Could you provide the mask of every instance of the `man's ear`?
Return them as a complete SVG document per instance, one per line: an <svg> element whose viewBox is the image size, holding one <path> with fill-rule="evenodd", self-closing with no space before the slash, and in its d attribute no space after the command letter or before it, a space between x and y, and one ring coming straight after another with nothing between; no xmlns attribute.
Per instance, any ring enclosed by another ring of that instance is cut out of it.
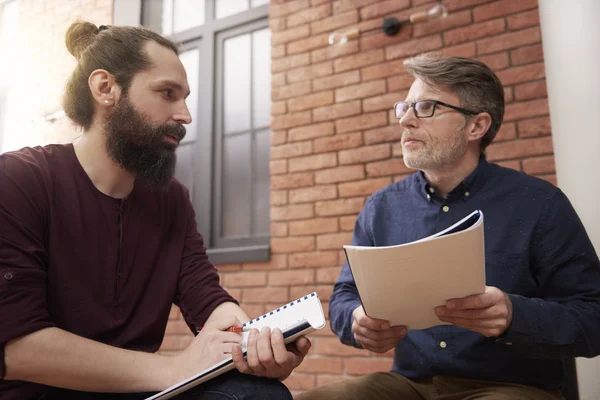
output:
<svg viewBox="0 0 600 400"><path fill-rule="evenodd" d="M116 82L115 77L107 71L102 69L99 69L92 72L88 80L88 84L95 103L99 106L104 108L111 107L117 102L121 91L119 86Z"/></svg>
<svg viewBox="0 0 600 400"><path fill-rule="evenodd" d="M485 135L489 129L492 123L492 119L489 113L483 112L471 117L467 125L467 138L469 141L473 141L481 139Z"/></svg>

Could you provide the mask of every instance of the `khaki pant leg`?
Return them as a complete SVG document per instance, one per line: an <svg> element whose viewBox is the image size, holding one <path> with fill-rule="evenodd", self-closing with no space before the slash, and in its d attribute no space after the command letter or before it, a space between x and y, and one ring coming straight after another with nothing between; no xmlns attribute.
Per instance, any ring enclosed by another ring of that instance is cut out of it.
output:
<svg viewBox="0 0 600 400"><path fill-rule="evenodd" d="M432 400L562 400L563 397L558 389L551 390L547 390L532 386L503 382L488 381L449 377L434 377L432 382L433 390Z"/></svg>
<svg viewBox="0 0 600 400"><path fill-rule="evenodd" d="M390 372L379 372L356 378L353 378L333 383L308 391L296 396L296 400L424 400L429 398L430 383L431 379L426 379L415 381L410 380L398 374Z"/></svg>

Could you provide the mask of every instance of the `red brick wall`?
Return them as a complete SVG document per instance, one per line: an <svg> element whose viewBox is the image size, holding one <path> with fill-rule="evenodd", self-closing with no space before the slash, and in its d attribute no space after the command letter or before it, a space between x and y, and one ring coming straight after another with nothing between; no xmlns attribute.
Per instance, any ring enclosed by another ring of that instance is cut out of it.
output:
<svg viewBox="0 0 600 400"><path fill-rule="evenodd" d="M292 0L271 0L270 25L272 32L272 144L271 161L272 183L271 202L272 260L266 263L218 266L225 286L238 299L249 315L254 316L315 290L321 295L326 313L328 299L344 259L340 249L350 242L354 221L366 198L375 191L412 172L403 165L399 144L401 130L391 112L392 103L404 98L412 80L402 69L403 59L420 52L441 50L445 54L478 58L491 66L505 84L507 106L503 128L487 152L489 160L555 181L553 152L546 94L544 66L536 0L444 0L449 13L448 18L406 27L394 38L380 33L369 34L341 46L328 46L328 36L334 30L340 32L357 27L364 29L379 26L384 16L405 17L416 11L426 10L436 3L428 0ZM391 352L382 356L341 345L328 327L312 336L313 346L310 356L285 383L296 392L347 377L391 368ZM163 350L176 350L188 343L190 337L178 313L174 310Z"/></svg>

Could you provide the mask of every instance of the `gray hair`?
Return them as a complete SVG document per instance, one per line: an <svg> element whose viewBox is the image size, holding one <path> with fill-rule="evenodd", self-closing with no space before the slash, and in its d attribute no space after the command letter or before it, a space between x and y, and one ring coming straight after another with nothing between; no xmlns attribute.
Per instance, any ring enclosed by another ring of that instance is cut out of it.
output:
<svg viewBox="0 0 600 400"><path fill-rule="evenodd" d="M493 141L502 124L505 106L503 85L493 71L482 62L462 57L442 57L432 54L425 54L404 60L405 69L413 76L433 86L445 86L458 96L461 107L480 113L485 112L491 116L491 124L488 130L482 138L480 145L481 153Z"/></svg>

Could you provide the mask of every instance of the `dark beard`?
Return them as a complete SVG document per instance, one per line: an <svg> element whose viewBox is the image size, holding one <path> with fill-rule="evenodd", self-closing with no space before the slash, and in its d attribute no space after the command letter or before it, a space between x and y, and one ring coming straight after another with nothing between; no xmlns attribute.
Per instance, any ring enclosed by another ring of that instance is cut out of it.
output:
<svg viewBox="0 0 600 400"><path fill-rule="evenodd" d="M112 112L107 118L105 123L106 149L111 158L126 170L131 173L154 190L166 190L174 174L176 162L176 146L163 140L165 136L171 136L181 141L186 135L186 128L179 124L172 124L156 126L151 123L147 117L135 110L128 98L124 95L115 106Z"/></svg>

